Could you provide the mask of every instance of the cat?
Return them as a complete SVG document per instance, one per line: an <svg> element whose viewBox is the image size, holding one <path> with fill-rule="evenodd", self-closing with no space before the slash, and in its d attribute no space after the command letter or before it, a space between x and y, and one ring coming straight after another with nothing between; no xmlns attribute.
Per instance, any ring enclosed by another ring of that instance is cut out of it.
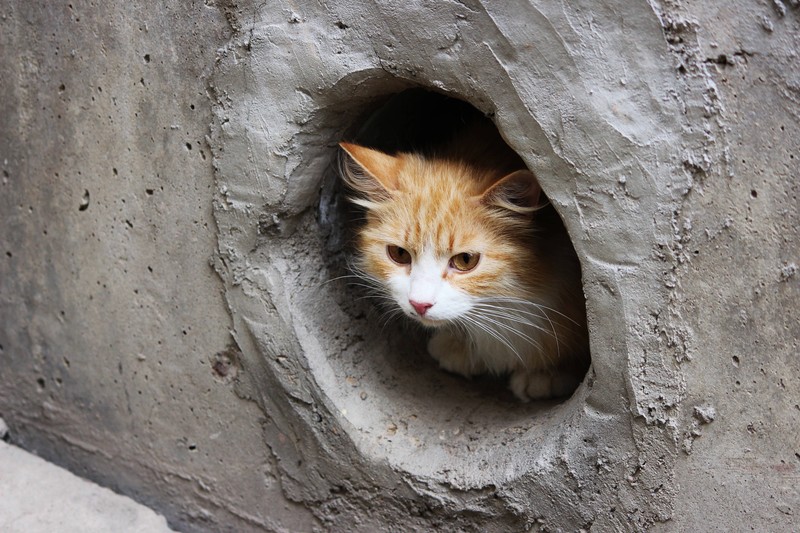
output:
<svg viewBox="0 0 800 533"><path fill-rule="evenodd" d="M352 193L351 201L365 210L365 223L357 230L355 272L402 313L433 331L427 350L443 369L466 377L487 373L509 375L509 388L522 401L546 399L572 394L585 373L589 363L588 337L579 263L562 223L542 192L537 180L488 120L463 127L464 131L434 153L402 152L392 154L357 144L342 142L341 175Z"/></svg>

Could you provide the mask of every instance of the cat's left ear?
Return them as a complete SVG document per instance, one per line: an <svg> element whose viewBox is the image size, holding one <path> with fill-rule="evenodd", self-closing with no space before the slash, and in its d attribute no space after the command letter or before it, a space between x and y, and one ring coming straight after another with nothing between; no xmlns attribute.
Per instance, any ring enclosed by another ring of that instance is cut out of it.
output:
<svg viewBox="0 0 800 533"><path fill-rule="evenodd" d="M480 196L480 202L485 205L492 205L504 208L517 213L527 215L532 213L538 208L541 195L541 189L533 173L528 170L518 170L507 175L494 184Z"/></svg>

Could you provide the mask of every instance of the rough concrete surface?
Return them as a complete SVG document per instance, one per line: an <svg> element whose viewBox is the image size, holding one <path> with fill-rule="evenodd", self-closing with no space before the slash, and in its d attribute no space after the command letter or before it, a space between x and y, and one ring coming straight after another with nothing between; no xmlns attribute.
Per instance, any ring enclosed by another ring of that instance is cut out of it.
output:
<svg viewBox="0 0 800 533"><path fill-rule="evenodd" d="M355 531L792 530L800 512L800 359L798 353L798 161L800 157L800 8L796 1L627 1L261 2L229 0L180 4L0 1L0 160L3 172L0 204L0 408L13 442L155 508L184 531ZM420 333L392 323L379 331L379 315L342 279L349 231L334 167L337 141L393 128L378 111L394 94L420 87L465 100L493 118L503 136L537 175L571 235L583 268L593 365L576 394L566 402L518 404L495 383L446 376L422 353Z"/></svg>
<svg viewBox="0 0 800 533"><path fill-rule="evenodd" d="M0 442L0 530L6 533L105 533L111 531L122 533L165 533L174 531L168 527L164 517L126 497L118 495L107 489L82 479L17 447Z"/></svg>

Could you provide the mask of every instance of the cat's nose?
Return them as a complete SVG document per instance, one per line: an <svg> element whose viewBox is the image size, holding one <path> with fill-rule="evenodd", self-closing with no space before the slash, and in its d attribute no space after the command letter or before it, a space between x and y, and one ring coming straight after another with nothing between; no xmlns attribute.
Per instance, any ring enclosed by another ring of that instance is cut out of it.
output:
<svg viewBox="0 0 800 533"><path fill-rule="evenodd" d="M426 313L433 305L432 303L422 302L417 302L413 300L409 300L409 302L416 311L420 316L424 316Z"/></svg>

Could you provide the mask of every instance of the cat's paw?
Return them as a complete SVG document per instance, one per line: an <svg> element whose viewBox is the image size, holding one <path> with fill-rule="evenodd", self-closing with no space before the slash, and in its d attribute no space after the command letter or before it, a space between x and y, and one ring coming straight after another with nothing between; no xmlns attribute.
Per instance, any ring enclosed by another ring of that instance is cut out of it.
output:
<svg viewBox="0 0 800 533"><path fill-rule="evenodd" d="M538 400L544 400L571 395L577 387L580 381L577 377L570 374L535 372L529 372L525 370L518 370L512 373L509 382L509 388L521 401Z"/></svg>
<svg viewBox="0 0 800 533"><path fill-rule="evenodd" d="M469 349L465 341L461 338L446 330L440 330L435 333L429 341L427 346L429 354L440 363L440 367L448 371L468 377L485 372L485 366L480 362L474 362L470 356Z"/></svg>

